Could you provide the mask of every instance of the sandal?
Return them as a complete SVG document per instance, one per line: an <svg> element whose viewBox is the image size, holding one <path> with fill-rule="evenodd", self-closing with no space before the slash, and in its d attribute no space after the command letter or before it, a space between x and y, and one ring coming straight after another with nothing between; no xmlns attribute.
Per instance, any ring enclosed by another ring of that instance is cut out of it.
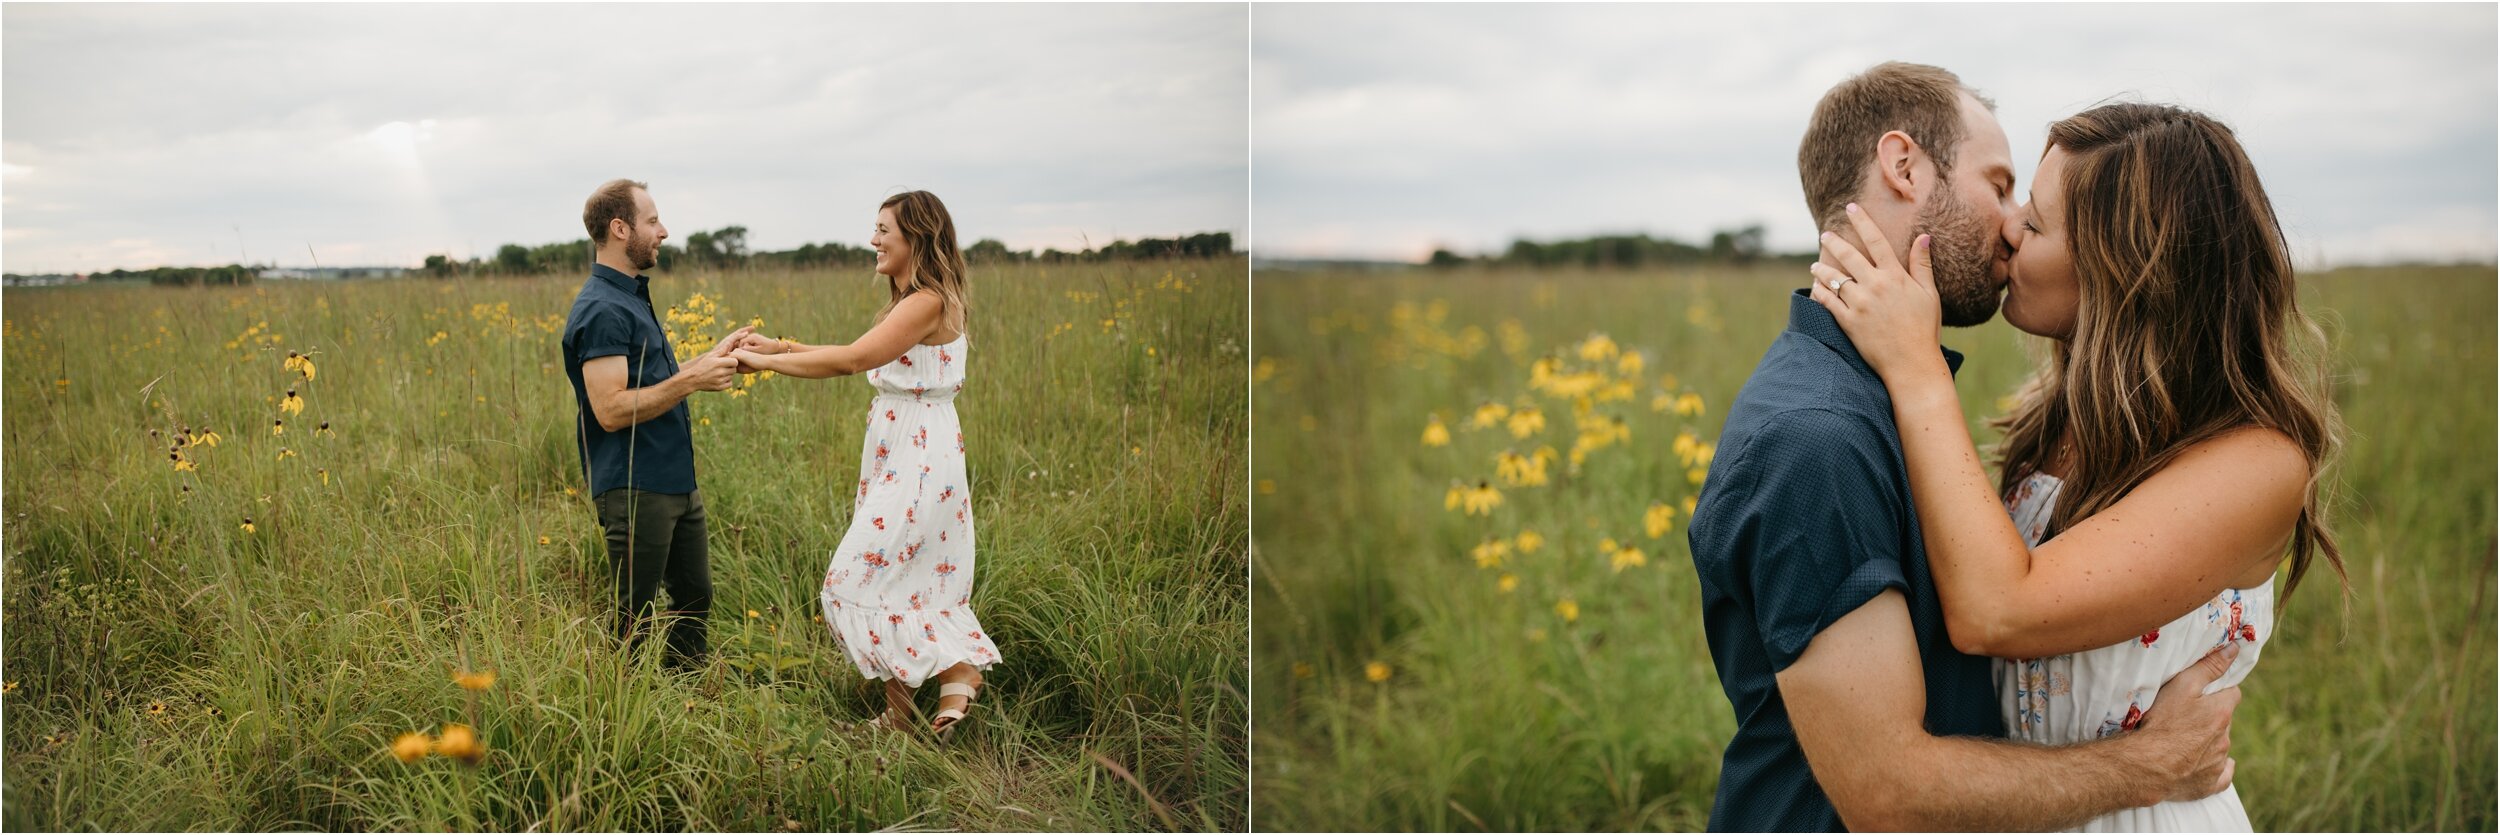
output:
<svg viewBox="0 0 2500 835"><path fill-rule="evenodd" d="M968 711L978 693L978 686L961 683L944 683L939 688L940 700L950 696L961 696L965 700L962 706L940 710L932 720L932 729L941 741L968 716Z"/></svg>

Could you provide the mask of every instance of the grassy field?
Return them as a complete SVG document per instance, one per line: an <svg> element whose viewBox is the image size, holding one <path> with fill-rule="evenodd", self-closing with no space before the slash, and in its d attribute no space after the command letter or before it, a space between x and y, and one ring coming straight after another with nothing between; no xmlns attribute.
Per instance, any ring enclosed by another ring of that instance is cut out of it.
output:
<svg viewBox="0 0 2500 835"><path fill-rule="evenodd" d="M974 268L970 386L958 402L967 431L982 547L976 605L1004 654L969 724L949 743L845 730L881 703L815 620L818 579L845 526L868 387L858 380L753 379L741 395L696 394L694 444L710 517L716 663L682 679L605 648L606 557L579 468L558 334L581 275L508 280L270 283L232 290L104 286L8 291L5 297L5 651L0 720L7 830L325 830L1240 829L1247 825L1245 261ZM764 332L823 342L854 338L884 300L882 281L864 273L669 275L652 282L659 305L708 314L710 337L760 316ZM442 731L449 722L473 726L484 752L475 766L436 756L404 764L388 750L402 733ZM491 685L472 693L453 679L462 670L495 672ZM311 379L285 361L291 350L313 357Z"/></svg>
<svg viewBox="0 0 2500 835"><path fill-rule="evenodd" d="M1543 830L1700 829L1707 820L1721 752L1734 726L1706 650L1684 526L1728 404L1785 320L1788 288L1802 286L1801 272L1260 274L1253 295L1254 824L1261 830ZM2237 786L2259 830L2491 830L2495 825L2494 461L2495 271L2480 268L2347 270L2305 278L2303 303L2337 341L2338 402L2351 430L2345 457L2330 476L2344 496L2332 520L2353 575L2349 614L2340 611L2332 577L2310 580L2289 606L2236 718ZM2022 336L2001 322L1947 336L1971 357L1958 376L1965 403L1992 414L2031 367Z"/></svg>

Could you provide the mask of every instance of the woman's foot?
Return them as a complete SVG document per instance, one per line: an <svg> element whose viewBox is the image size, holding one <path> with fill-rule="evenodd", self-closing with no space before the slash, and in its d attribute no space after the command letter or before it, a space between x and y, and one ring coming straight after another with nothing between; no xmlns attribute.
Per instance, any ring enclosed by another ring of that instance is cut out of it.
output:
<svg viewBox="0 0 2500 835"><path fill-rule="evenodd" d="M966 718L973 700L977 697L982 682L978 671L967 664L959 664L940 677L938 711L932 721L930 729L942 738Z"/></svg>

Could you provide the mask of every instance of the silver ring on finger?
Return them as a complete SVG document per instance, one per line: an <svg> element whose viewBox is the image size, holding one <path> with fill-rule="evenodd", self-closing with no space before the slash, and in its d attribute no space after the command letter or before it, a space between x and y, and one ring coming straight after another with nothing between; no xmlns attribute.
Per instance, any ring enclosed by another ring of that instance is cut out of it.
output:
<svg viewBox="0 0 2500 835"><path fill-rule="evenodd" d="M1845 275L1831 280L1826 285L1829 290L1835 293L1839 292L1841 286L1849 282L1857 280L1852 276Z"/></svg>

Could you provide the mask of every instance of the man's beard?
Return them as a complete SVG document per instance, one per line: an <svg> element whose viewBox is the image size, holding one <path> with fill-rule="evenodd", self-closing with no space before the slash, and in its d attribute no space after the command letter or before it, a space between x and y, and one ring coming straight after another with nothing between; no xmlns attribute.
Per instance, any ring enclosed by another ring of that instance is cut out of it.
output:
<svg viewBox="0 0 2500 835"><path fill-rule="evenodd" d="M1989 273L1997 241L1989 226L1952 194L1940 192L1918 213L1914 230L1932 235L1931 259L1936 287L1940 298L1943 326L1968 327L1983 324L1993 318L2002 300Z"/></svg>
<svg viewBox="0 0 2500 835"><path fill-rule="evenodd" d="M656 237L646 237L637 232L626 244L625 254L638 272L653 268L657 261L658 242Z"/></svg>

